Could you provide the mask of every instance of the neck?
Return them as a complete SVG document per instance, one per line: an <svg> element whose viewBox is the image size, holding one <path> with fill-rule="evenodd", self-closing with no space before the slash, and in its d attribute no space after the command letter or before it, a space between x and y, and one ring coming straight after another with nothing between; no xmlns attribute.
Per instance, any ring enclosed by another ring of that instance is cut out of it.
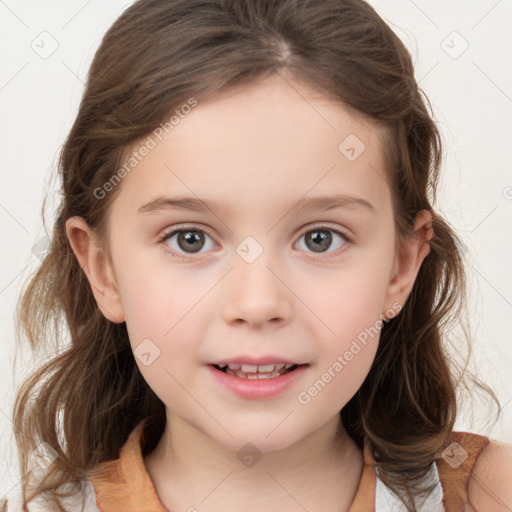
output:
<svg viewBox="0 0 512 512"><path fill-rule="evenodd" d="M228 512L246 509L249 502L253 511L271 512L286 510L322 510L326 512L339 512L348 509L353 500L361 475L363 464L362 453L347 433L337 415L318 430L285 449L262 453L259 460L247 458L240 461L238 453L218 444L210 437L178 418L168 418L165 430L156 449L143 459L161 502L169 511L184 510L207 512Z"/></svg>

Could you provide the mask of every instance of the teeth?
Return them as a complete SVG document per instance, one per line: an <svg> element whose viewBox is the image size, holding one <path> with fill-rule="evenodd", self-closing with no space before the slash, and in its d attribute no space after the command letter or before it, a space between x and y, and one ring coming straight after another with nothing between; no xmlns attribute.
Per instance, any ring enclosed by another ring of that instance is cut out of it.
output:
<svg viewBox="0 0 512 512"><path fill-rule="evenodd" d="M227 366L230 369L235 371L240 370L245 373L270 373L276 370L281 370L284 368L288 369L295 365L280 363L276 364L256 365L246 364L228 363ZM218 367L222 368L226 367L226 364L219 364Z"/></svg>
<svg viewBox="0 0 512 512"><path fill-rule="evenodd" d="M269 365L264 365L258 366L258 372L264 373L267 372L271 372L275 370L277 365L273 364L267 364Z"/></svg>
<svg viewBox="0 0 512 512"><path fill-rule="evenodd" d="M264 379L275 378L285 373L284 369L285 365L281 363L279 364L257 366L253 365L241 365L233 364L233 366L237 366L240 368L232 368L230 363L228 366L225 371L228 374L236 376L245 379ZM286 369L296 365L288 364Z"/></svg>
<svg viewBox="0 0 512 512"><path fill-rule="evenodd" d="M257 365L242 364L241 367L242 372L249 373L256 373L259 369Z"/></svg>

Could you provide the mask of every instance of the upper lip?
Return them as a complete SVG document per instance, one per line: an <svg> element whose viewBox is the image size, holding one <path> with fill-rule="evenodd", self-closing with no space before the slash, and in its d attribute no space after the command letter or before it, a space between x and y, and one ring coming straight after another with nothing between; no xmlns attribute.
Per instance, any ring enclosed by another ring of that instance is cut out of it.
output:
<svg viewBox="0 0 512 512"><path fill-rule="evenodd" d="M208 364L212 365L227 364L231 363L236 364L246 364L258 366L272 364L278 364L280 363L297 365L304 364L292 359L284 357L272 355L263 355L261 356L241 356L231 357L223 359L219 359Z"/></svg>

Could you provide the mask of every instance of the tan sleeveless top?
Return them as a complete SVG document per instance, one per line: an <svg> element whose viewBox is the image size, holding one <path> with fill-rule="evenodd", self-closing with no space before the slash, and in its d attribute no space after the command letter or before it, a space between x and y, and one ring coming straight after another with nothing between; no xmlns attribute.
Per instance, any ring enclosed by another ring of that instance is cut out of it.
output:
<svg viewBox="0 0 512 512"><path fill-rule="evenodd" d="M144 419L133 431L122 449L114 467L109 467L101 481L92 477L91 482L96 505L95 510L102 512L169 512L160 502L152 481L146 470L142 456L141 443L143 439ZM420 507L420 512L463 512L464 506L468 499L467 492L468 480L476 459L482 450L489 442L488 437L466 432L452 432L447 448L438 454L426 478L437 485ZM406 510L399 500L380 480L374 466L375 462L367 442L363 452L364 464L359 484L349 512L401 512Z"/></svg>
<svg viewBox="0 0 512 512"><path fill-rule="evenodd" d="M121 449L119 458L114 461L108 461L100 466L100 477L92 477L83 481L80 490L65 502L67 510L77 512L168 512L159 499L152 481L146 469L142 454L144 427L145 419L135 428ZM468 480L476 459L482 450L490 441L487 437L465 432L452 432L446 449L438 453L425 479L425 483L434 483L434 489L419 505L418 512L463 512L468 499L467 490ZM406 508L400 501L379 479L370 447L366 442L363 453L364 464L359 484L348 512L406 512ZM48 512L49 508L45 503L43 497L38 497L27 506L28 512ZM20 495L8 499L8 512L24 512ZM82 499L86 504L82 509Z"/></svg>

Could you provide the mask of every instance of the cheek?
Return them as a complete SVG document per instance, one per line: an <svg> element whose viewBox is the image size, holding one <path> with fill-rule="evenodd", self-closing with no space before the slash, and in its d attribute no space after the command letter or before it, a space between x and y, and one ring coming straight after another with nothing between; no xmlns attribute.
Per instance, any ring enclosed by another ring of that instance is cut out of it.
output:
<svg viewBox="0 0 512 512"><path fill-rule="evenodd" d="M362 329L373 326L385 309L385 303L389 280L390 270L392 263L391 258L382 258L380 262L371 261L363 256L359 258L355 256L356 262L341 269L316 276L314 281L308 282L307 289L303 288L301 296L308 297L309 310L324 322L326 334L330 333L333 339L339 336L346 340L357 335Z"/></svg>
<svg viewBox="0 0 512 512"><path fill-rule="evenodd" d="M333 320L331 325L335 334L325 335L317 345L317 359L311 379L297 397L298 402L302 405L306 405L310 408L309 412L314 415L323 415L328 411L334 413L342 409L362 385L373 363L378 348L380 333L383 323L378 300L369 308L372 297L361 294L356 298L353 293L345 307L338 308L333 314ZM328 408L324 410L325 404L330 404Z"/></svg>
<svg viewBox="0 0 512 512"><path fill-rule="evenodd" d="M322 394L323 398L315 403L326 401L332 404L334 409L341 409L357 391L365 379L374 360L378 347L383 320L386 294L393 257L393 251L386 245L382 250L363 254L359 257L355 257L352 264L332 275L328 276L314 288L311 286L310 295L315 299L311 304L326 327L317 346L318 364L309 390L303 390L305 394L303 403L313 403L314 396Z"/></svg>
<svg viewBox="0 0 512 512"><path fill-rule="evenodd" d="M320 369L297 395L297 402L303 407L307 407L308 414L317 417L330 416L339 412L357 392L366 378L374 359L378 342L376 338L374 343L365 345L359 343L349 344L348 350L339 353Z"/></svg>
<svg viewBox="0 0 512 512"><path fill-rule="evenodd" d="M347 379L357 387L364 380L364 376L371 365L379 343L380 333L383 323L382 299L373 297L369 294L362 293L351 293L346 303L332 309L331 314L330 333L323 335L318 359L319 363L318 367L320 374L328 370L342 376L336 380Z"/></svg>
<svg viewBox="0 0 512 512"><path fill-rule="evenodd" d="M211 286L210 279L182 269L173 269L164 256L159 256L158 261L150 260L146 261L143 257L138 258L133 253L130 258L120 261L119 270L117 278L127 325L134 344L146 337L154 337L158 339L167 339L177 330L181 330L186 323L182 320L194 315L195 308Z"/></svg>

